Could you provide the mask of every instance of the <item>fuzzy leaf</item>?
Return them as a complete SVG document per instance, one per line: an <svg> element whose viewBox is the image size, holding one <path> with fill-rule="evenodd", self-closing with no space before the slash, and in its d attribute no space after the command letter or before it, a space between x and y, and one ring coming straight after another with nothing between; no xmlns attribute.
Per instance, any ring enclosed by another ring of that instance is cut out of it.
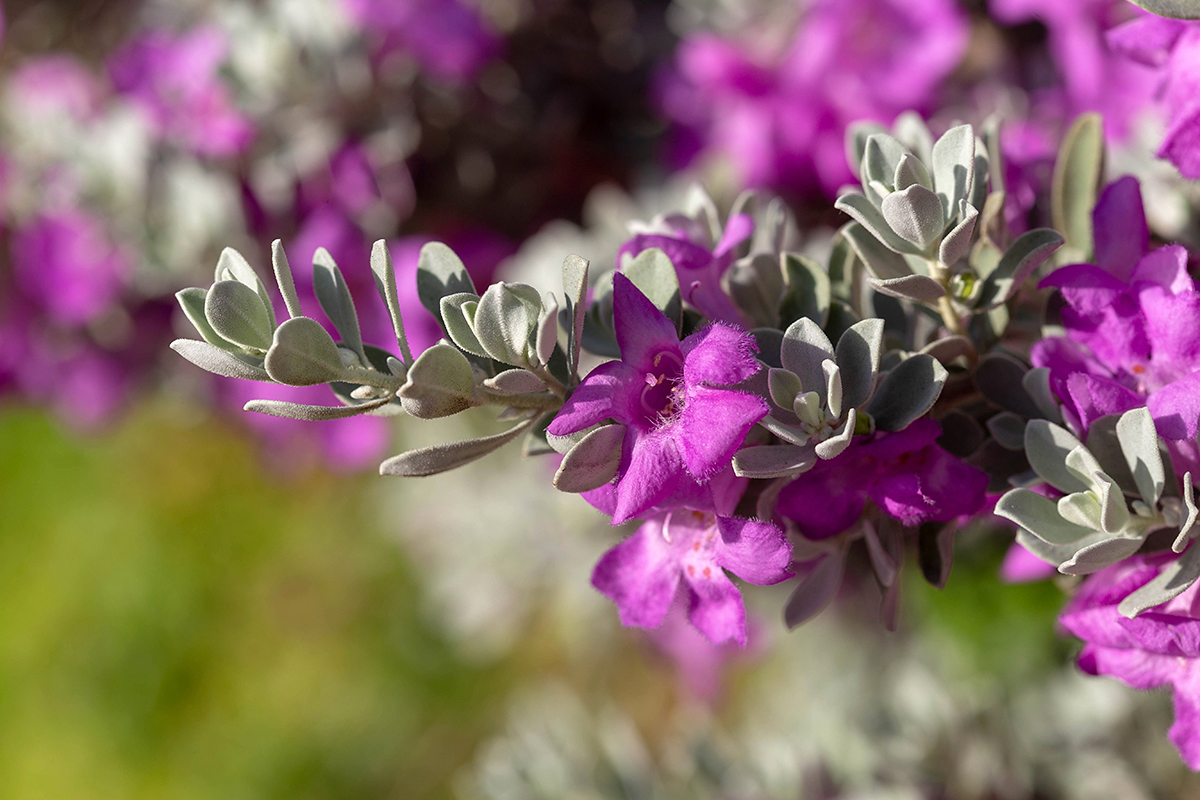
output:
<svg viewBox="0 0 1200 800"><path fill-rule="evenodd" d="M351 406L315 406L282 401L259 399L252 400L246 403L243 411L262 413L271 416L308 421L325 421L348 418L368 413L373 410L384 406L391 402L392 397L384 397Z"/></svg>
<svg viewBox="0 0 1200 800"><path fill-rule="evenodd" d="M978 216L978 212L974 206L965 201L960 201L958 217L960 221L943 239L939 247L939 260L946 268L950 268L961 259L966 257L969 253L975 226Z"/></svg>
<svg viewBox="0 0 1200 800"><path fill-rule="evenodd" d="M573 379L577 372L586 311L586 294L588 286L589 261L571 253L565 258L563 265L564 310L566 317L566 322L569 372Z"/></svg>
<svg viewBox="0 0 1200 800"><path fill-rule="evenodd" d="M345 346L359 355L365 365L366 359L356 309L343 275L326 248L318 247L313 256L313 285L319 304L338 332Z"/></svg>
<svg viewBox="0 0 1200 800"><path fill-rule="evenodd" d="M1072 557L1059 566L1059 571L1064 574L1075 575L1086 575L1103 569L1134 554L1142 546L1142 540L1117 537L1106 539L1086 546L1077 551Z"/></svg>
<svg viewBox="0 0 1200 800"><path fill-rule="evenodd" d="M900 237L923 251L940 238L945 226L946 216L938 197L934 192L916 183L901 191L895 191L883 198L881 205L882 214L889 227Z"/></svg>
<svg viewBox="0 0 1200 800"><path fill-rule="evenodd" d="M795 253L783 253L782 259L786 288L779 310L779 314L782 321L789 323L801 317L807 317L815 321L819 326L824 327L828 317L831 300L831 284L829 275L813 260Z"/></svg>
<svg viewBox="0 0 1200 800"><path fill-rule="evenodd" d="M483 457L512 441L534 424L535 420L531 419L504 432L490 436L447 443L440 443L401 454L384 461L380 466L380 474L408 477L421 477L440 473L459 467Z"/></svg>
<svg viewBox="0 0 1200 800"><path fill-rule="evenodd" d="M621 271L643 294L679 328L682 310L680 286L675 268L668 256L660 248L649 248L627 263Z"/></svg>
<svg viewBox="0 0 1200 800"><path fill-rule="evenodd" d="M918 534L918 562L923 576L929 584L939 589L944 588L952 566L953 544L956 528L954 524L926 523L920 527Z"/></svg>
<svg viewBox="0 0 1200 800"><path fill-rule="evenodd" d="M835 208L842 211L854 219L872 236L888 249L896 253L921 254L923 248L909 242L892 229L885 218L881 209L876 207L864 194L850 193L840 196L835 203Z"/></svg>
<svg viewBox="0 0 1200 800"><path fill-rule="evenodd" d="M1007 250L994 270L984 279L982 291L975 306L980 309L989 309L1004 303L1017 291L1028 276L1063 244L1063 238L1057 231L1045 228L1026 231Z"/></svg>
<svg viewBox="0 0 1200 800"><path fill-rule="evenodd" d="M459 257L445 244L438 242L431 242L424 245L420 251L417 278L417 289L420 302L435 318L441 319L441 299L445 296L462 293L478 294L469 274Z"/></svg>
<svg viewBox="0 0 1200 800"><path fill-rule="evenodd" d="M1179 595L1192 585L1200 576L1200 547L1192 547L1178 559L1165 566L1159 574L1146 584L1125 597L1118 606L1119 613L1128 618L1132 618L1149 609L1167 602Z"/></svg>
<svg viewBox="0 0 1200 800"><path fill-rule="evenodd" d="M1159 439L1149 410L1144 407L1125 412L1117 422L1116 429L1118 440L1141 497L1149 507L1155 508L1165 486L1165 473L1159 448Z"/></svg>
<svg viewBox="0 0 1200 800"><path fill-rule="evenodd" d="M880 362L884 324L882 319L873 318L854 323L838 340L835 353L835 359L841 374L843 396L842 403L845 408L855 408L861 406L871 398Z"/></svg>
<svg viewBox="0 0 1200 800"><path fill-rule="evenodd" d="M176 298L185 314L207 343L224 350L232 352L241 352L242 348L218 335L205 316L205 307L208 291L200 288L186 288L176 293Z"/></svg>
<svg viewBox="0 0 1200 800"><path fill-rule="evenodd" d="M448 295L441 299L440 319L450 339L464 351L480 357L489 357L476 336L472 326L480 297L472 293L465 292Z"/></svg>
<svg viewBox="0 0 1200 800"><path fill-rule="evenodd" d="M836 434L825 440L815 445L814 450L817 456L823 460L835 458L843 452L850 445L857 423L857 409L851 408L847 414L846 420Z"/></svg>
<svg viewBox="0 0 1200 800"><path fill-rule="evenodd" d="M1135 4L1147 11L1158 16L1183 20L1195 20L1200 19L1200 5L1194 0L1130 0Z"/></svg>
<svg viewBox="0 0 1200 800"><path fill-rule="evenodd" d="M1026 365L1014 357L1004 352L992 352L981 358L975 372L974 379L977 387L986 398L1002 408L1027 418L1036 418L1041 416L1039 407L1024 389L1023 380L1028 370Z"/></svg>
<svg viewBox="0 0 1200 800"><path fill-rule="evenodd" d="M217 281L209 290L205 300L205 316L213 331L225 340L246 349L264 351L271 346L272 333L274 329L271 317L258 294L251 288L236 280Z"/></svg>
<svg viewBox="0 0 1200 800"><path fill-rule="evenodd" d="M823 406L826 398L826 380L822 364L826 360L832 360L834 356L834 349L828 338L818 325L808 318L801 318L795 322L785 331L780 354L783 368L795 373L799 379L804 391L816 391Z"/></svg>
<svg viewBox="0 0 1200 800"><path fill-rule="evenodd" d="M209 372L223 377L262 381L271 381L270 375L260 367L247 363L236 355L206 342L187 339L177 339L171 343L170 347L191 363Z"/></svg>
<svg viewBox="0 0 1200 800"><path fill-rule="evenodd" d="M935 340L924 347L919 352L933 357L946 366L960 357L966 356L974 352L974 347L969 338L961 335L952 335Z"/></svg>
<svg viewBox="0 0 1200 800"><path fill-rule="evenodd" d="M782 445L768 445L745 448L736 453L733 460L733 470L738 477L759 478L771 478L796 475L807 471L816 465L817 459L812 448L784 444Z"/></svg>
<svg viewBox="0 0 1200 800"><path fill-rule="evenodd" d="M889 190L894 188L894 177L902 159L909 151L899 140L886 133L877 133L866 139L861 165L861 180L865 186L873 181L884 184Z"/></svg>
<svg viewBox="0 0 1200 800"><path fill-rule="evenodd" d="M913 185L919 185L926 189L933 189L932 179L925 165L913 153L904 153L897 163L892 183L896 191L901 191Z"/></svg>
<svg viewBox="0 0 1200 800"><path fill-rule="evenodd" d="M902 430L929 410L939 397L949 372L935 359L925 354L914 354L886 374L871 401L867 410L879 430L896 431Z"/></svg>
<svg viewBox="0 0 1200 800"><path fill-rule="evenodd" d="M932 304L947 293L938 282L927 276L918 274L912 274L903 277L886 280L879 280L869 277L868 282L873 289L886 295L919 303Z"/></svg>
<svg viewBox="0 0 1200 800"><path fill-rule="evenodd" d="M1094 532L1090 528L1068 521L1061 516L1056 502L1028 489L1013 489L1004 494L996 503L995 514L1012 522L1050 544L1065 545L1076 542Z"/></svg>
<svg viewBox="0 0 1200 800"><path fill-rule="evenodd" d="M517 368L503 371L494 376L483 381L482 385L493 393L504 395L514 395L525 394L542 391L546 388L544 381L534 373L528 370Z"/></svg>
<svg viewBox="0 0 1200 800"><path fill-rule="evenodd" d="M932 166L934 189L940 201L945 219L949 219L959 207L959 201L970 200L974 181L976 136L970 125L960 125L949 130L936 141L932 150Z"/></svg>
<svg viewBox="0 0 1200 800"><path fill-rule="evenodd" d="M380 239L375 242L372 248L370 259L370 266L375 279L377 290L386 303L393 329L403 362L407 365L413 363L413 357L407 339L400 307L394 266L390 252L384 240ZM446 246L439 243L428 243L421 249L420 260L424 264L426 248L439 247L449 250ZM431 312L436 318L439 314L436 306ZM420 274L418 274L418 288L420 285Z"/></svg>
<svg viewBox="0 0 1200 800"><path fill-rule="evenodd" d="M409 368L406 382L399 392L404 411L415 417L429 419L452 415L471 407L474 388L474 378L470 363L458 350L448 344L437 344L424 351Z"/></svg>
<svg viewBox="0 0 1200 800"><path fill-rule="evenodd" d="M1179 532L1172 546L1172 550L1177 553L1182 552L1188 542L1193 535L1193 528L1200 513L1195 502L1193 485L1190 472L1184 474L1183 483L1183 504L1186 515Z"/></svg>
<svg viewBox="0 0 1200 800"><path fill-rule="evenodd" d="M854 253L872 275L879 280L887 280L905 277L913 274L912 269L902 255L884 246L868 229L856 222L843 226L840 230L841 235L849 244Z"/></svg>
<svg viewBox="0 0 1200 800"><path fill-rule="evenodd" d="M1093 250L1092 216L1103 173L1105 150L1102 117L1095 112L1079 115L1063 138L1054 167L1051 190L1051 211L1053 228L1064 234L1068 250L1063 256L1068 262L1090 260Z"/></svg>
<svg viewBox="0 0 1200 800"><path fill-rule="evenodd" d="M1041 416L1056 424L1062 424L1061 412L1049 383L1050 369L1042 367L1029 370L1022 379L1022 386L1037 407Z"/></svg>
<svg viewBox="0 0 1200 800"><path fill-rule="evenodd" d="M800 379L793 373L784 369L768 368L768 390L772 400L781 408L790 409L795 398L802 390Z"/></svg>
<svg viewBox="0 0 1200 800"><path fill-rule="evenodd" d="M620 462L625 426L617 424L601 426L586 436L567 453L553 479L554 486L562 492L577 493L589 491L609 483L616 475Z"/></svg>
<svg viewBox="0 0 1200 800"><path fill-rule="evenodd" d="M496 283L489 287L481 298L475 313L474 326L475 335L488 355L504 363L516 366L535 366L531 363L531 348L542 310L542 299L536 288L523 284Z"/></svg>
<svg viewBox="0 0 1200 800"><path fill-rule="evenodd" d="M277 239L272 242L272 264L277 283L290 317L304 316L296 290L293 277L288 260L281 241Z"/></svg>
<svg viewBox="0 0 1200 800"><path fill-rule="evenodd" d="M265 369L275 381L292 386L306 386L346 380L346 370L333 340L321 325L314 320L304 317L295 317L286 321L276 329L273 343L266 354L264 362Z"/></svg>
<svg viewBox="0 0 1200 800"><path fill-rule="evenodd" d="M271 297L267 291L265 286L255 271L241 253L232 248L225 247L220 255L215 272L215 282L230 280L239 282L256 293L267 312L270 323L270 330L274 330L276 324Z"/></svg>
<svg viewBox="0 0 1200 800"><path fill-rule="evenodd" d="M803 577L789 598L784 610L784 620L789 629L793 629L814 617L827 607L833 599L841 585L844 568L844 553L838 550L822 558L807 575Z"/></svg>
<svg viewBox="0 0 1200 800"><path fill-rule="evenodd" d="M993 438L1002 446L1009 450L1024 451L1024 431L1026 423L1025 419L1011 412L1006 411L995 415L987 420L986 425Z"/></svg>

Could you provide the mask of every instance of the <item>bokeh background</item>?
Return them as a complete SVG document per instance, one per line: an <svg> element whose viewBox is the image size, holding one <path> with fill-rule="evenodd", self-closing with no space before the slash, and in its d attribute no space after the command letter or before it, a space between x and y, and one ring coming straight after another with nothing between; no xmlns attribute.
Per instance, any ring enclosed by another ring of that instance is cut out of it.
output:
<svg viewBox="0 0 1200 800"><path fill-rule="evenodd" d="M366 257L372 240L386 238L404 280L423 241L447 240L480 280L554 274L569 251L608 265L631 221L672 209L691 180L702 179L725 206L744 185L782 193L814 238L841 222L829 199L849 173L839 153L845 125L861 115L887 123L910 106L934 120L1007 118L1016 219L1038 214L1056 136L1078 110L1134 107L1109 131L1115 159L1174 189L1145 193L1157 231L1186 236L1192 212L1175 173L1143 144L1164 124L1145 75L1100 58L1116 78L1085 82L1062 55L1064 30L1092 42L1129 13L1123 0L1049 3L1038 14L1012 2L719 2L715 0L5 0L0 85L0 796L7 798L630 798L1200 798L1200 790L1162 734L1171 719L1170 698L1079 675L1053 622L1065 595L1052 580L1013 586L997 577L1011 534L987 525L960 534L951 581L940 591L906 569L900 631L883 633L870 599L846 598L816 622L788 634L778 614L787 587L750 593L753 633L746 651L713 650L678 618L653 635L619 628L614 609L587 582L594 560L620 536L599 513L549 487L552 466L507 451L453 474L406 482L376 476L377 461L403 449L493 426L487 418L431 423L360 418L321 426L250 418L238 409L262 390L210 379L168 351L169 340L189 334L172 292L207 282L222 246L236 246L261 270L272 239L282 238L298 274L317 246L329 248L347 275L368 325L385 319L371 296ZM895 84L871 87L898 65L920 60Z"/></svg>

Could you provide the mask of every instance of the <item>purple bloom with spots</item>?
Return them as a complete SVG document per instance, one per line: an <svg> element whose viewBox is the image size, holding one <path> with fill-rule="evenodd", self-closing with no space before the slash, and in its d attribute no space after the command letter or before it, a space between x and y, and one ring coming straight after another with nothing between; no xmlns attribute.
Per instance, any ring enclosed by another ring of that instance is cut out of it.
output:
<svg viewBox="0 0 1200 800"><path fill-rule="evenodd" d="M1172 600L1130 619L1119 613L1118 606L1123 599L1152 580L1175 556L1134 557L1094 574L1088 578L1060 617L1060 622L1065 629L1086 642L1078 660L1079 666L1089 674L1113 676L1134 688L1146 690L1170 685L1174 693L1175 721L1168 735L1190 768L1200 771L1200 583L1194 584Z"/></svg>
<svg viewBox="0 0 1200 800"><path fill-rule="evenodd" d="M216 74L226 57L227 43L224 34L215 28L202 27L178 36L163 30L153 31L126 45L111 58L108 64L110 76L117 91L128 97L143 109L160 136L174 141L197 155L217 157L231 156L243 150L254 136L251 122L234 107L227 90Z"/></svg>
<svg viewBox="0 0 1200 800"><path fill-rule="evenodd" d="M618 251L617 264L619 269L626 259L635 257L646 249L656 248L663 250L675 267L684 300L711 320L744 326L747 320L721 287L721 277L736 259L738 246L749 239L753 232L753 220L746 214L736 214L729 220L719 241L712 243L706 226L694 219L679 215L668 216L651 223L645 231L636 234Z"/></svg>
<svg viewBox="0 0 1200 800"><path fill-rule="evenodd" d="M958 65L967 44L969 24L958 4L949 0L817 0L805 6L792 37L781 46L754 38L738 41L707 34L686 39L679 48L673 69L662 81L660 101L666 115L677 125L677 160L686 161L703 152L731 160L745 185L785 187L800 191L822 190L831 195L854 178L844 158L844 133L850 123L866 119L889 123L904 109L928 110L939 85Z"/></svg>
<svg viewBox="0 0 1200 800"><path fill-rule="evenodd" d="M857 439L837 458L824 460L789 484L780 492L776 509L778 515L793 522L804 537L813 540L827 539L851 528L862 515L868 499L907 527L931 521L949 521L957 517L976 514L984 505L987 476L936 445L941 427L932 419L920 419L900 432L876 434L868 439Z"/></svg>
<svg viewBox="0 0 1200 800"><path fill-rule="evenodd" d="M1035 366L1050 368L1051 386L1062 402L1067 420L1083 433L1097 418L1148 405L1160 435L1187 448L1200 429L1200 292L1187 270L1188 254L1182 246L1173 245L1147 252L1149 237L1136 180L1125 177L1105 189L1094 212L1096 263L1061 267L1043 280L1042 285L1057 287L1066 303L1060 314L1067 336L1047 338L1033 346L1030 356ZM1175 449L1174 454L1187 462L1195 459Z"/></svg>
<svg viewBox="0 0 1200 800"><path fill-rule="evenodd" d="M680 341L674 325L622 273L614 275L614 326L623 359L604 363L592 371L575 390L547 430L553 435L566 436L610 419L625 426L621 457L614 485L613 525L622 523L663 502L690 479L703 483L728 466L749 430L769 411L764 399L729 387L749 378L760 370L754 340L747 332L719 323L710 324Z"/></svg>
<svg viewBox="0 0 1200 800"><path fill-rule="evenodd" d="M1107 40L1112 49L1153 71L1157 84L1157 90L1168 117L1168 125L1158 155L1173 162L1185 178L1200 179L1200 24L1148 15L1144 15L1110 31Z"/></svg>
<svg viewBox="0 0 1200 800"><path fill-rule="evenodd" d="M617 604L623 625L655 629L662 624L678 591L685 594L689 621L715 645L731 640L741 645L746 644L746 616L740 592L725 573L725 569L751 583L768 586L790 578L791 547L781 529L769 523L720 515L711 510L674 509L645 522L634 534L607 552L598 563L591 578L594 586Z"/></svg>

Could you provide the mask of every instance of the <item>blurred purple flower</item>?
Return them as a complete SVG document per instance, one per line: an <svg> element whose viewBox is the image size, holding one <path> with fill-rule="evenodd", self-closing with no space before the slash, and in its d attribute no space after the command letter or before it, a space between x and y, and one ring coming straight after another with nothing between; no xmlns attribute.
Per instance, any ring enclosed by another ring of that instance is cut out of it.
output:
<svg viewBox="0 0 1200 800"><path fill-rule="evenodd" d="M127 258L109 239L101 223L95 218L79 209L45 213L14 233L11 246L13 272L23 296L45 311L56 323L69 326L83 325L107 309L116 302L124 287L131 266Z"/></svg>
<svg viewBox="0 0 1200 800"><path fill-rule="evenodd" d="M1200 24L1148 15L1144 15L1109 32L1107 41L1113 50L1152 70L1158 83L1158 93L1168 115L1168 127L1157 155L1173 162L1185 178L1200 179Z"/></svg>
<svg viewBox="0 0 1200 800"><path fill-rule="evenodd" d="M984 505L987 476L936 445L941 426L926 417L895 433L878 433L868 438L856 438L847 450L834 459L819 461L814 468L796 478L780 492L776 509L778 515L795 523L800 533L810 540L826 539L851 528L861 516L868 499L909 528L930 521L948 521L957 517L976 514Z"/></svg>
<svg viewBox="0 0 1200 800"><path fill-rule="evenodd" d="M226 56L227 44L224 34L214 27L200 27L178 36L164 30L155 30L125 45L110 57L108 64L109 73L116 89L143 109L160 135L174 141L197 155L219 157L235 155L249 145L254 133L250 120L237 111L217 73Z"/></svg>
<svg viewBox="0 0 1200 800"><path fill-rule="evenodd" d="M440 79L461 82L474 77L485 64L501 51L501 40L489 27L476 7L458 0L341 0L352 18L374 42L376 53L383 58L396 51L408 53L423 70Z"/></svg>
<svg viewBox="0 0 1200 800"><path fill-rule="evenodd" d="M99 80L82 62L70 55L55 54L28 59L19 66L7 81L7 91L23 114L39 117L61 114L78 121L85 121L92 118L100 111L103 98L103 90Z"/></svg>
<svg viewBox="0 0 1200 800"><path fill-rule="evenodd" d="M848 124L863 119L889 123L904 109L929 110L940 82L956 68L968 42L969 24L959 5L951 0L817 0L803 13L793 37L781 51L769 56L754 42L739 43L708 34L694 36L680 45L672 70L662 78L660 97L665 114L678 126L679 146L675 155L685 162L701 151L722 155L735 163L743 183L749 186L773 186L805 191L820 189L830 196L854 177L845 160L844 135Z"/></svg>
<svg viewBox="0 0 1200 800"><path fill-rule="evenodd" d="M1050 368L1051 386L1063 404L1068 418L1083 433L1099 417L1148 405L1160 435L1167 440L1193 440L1200 429L1200 292L1187 270L1188 254L1181 245L1172 245L1148 252L1149 238L1137 181L1127 177L1108 186L1100 197L1094 213L1096 263L1064 266L1045 278L1040 285L1058 287L1066 303L1060 314L1067 336L1047 338L1034 345L1030 355L1035 366Z"/></svg>
<svg viewBox="0 0 1200 800"><path fill-rule="evenodd" d="M1200 771L1200 593L1200 583L1194 584L1172 600L1130 619L1119 613L1118 606L1124 598L1153 579L1174 556L1132 557L1088 577L1059 619L1065 629L1086 642L1078 660L1079 666L1089 674L1113 676L1134 688L1146 690L1169 685L1174 689L1175 721L1168 735L1190 768Z"/></svg>
<svg viewBox="0 0 1200 800"><path fill-rule="evenodd" d="M635 257L645 250L655 248L663 250L675 267L684 300L711 320L745 327L747 320L721 287L721 277L736 259L736 247L753 235L753 219L746 214L737 214L728 221L720 241L712 243L706 228L691 218L677 215L666 217L651 225L647 231L636 234L619 249L616 267L621 268L626 259Z"/></svg>
<svg viewBox="0 0 1200 800"><path fill-rule="evenodd" d="M689 477L702 483L727 466L750 428L767 413L767 404L759 397L727 387L747 379L761 369L751 335L718 322L708 325L680 342L674 326L621 272L614 275L614 325L623 360L606 362L587 375L547 429L551 434L561 436L580 431L610 418L626 427L616 479L613 524L620 524L664 501Z"/></svg>

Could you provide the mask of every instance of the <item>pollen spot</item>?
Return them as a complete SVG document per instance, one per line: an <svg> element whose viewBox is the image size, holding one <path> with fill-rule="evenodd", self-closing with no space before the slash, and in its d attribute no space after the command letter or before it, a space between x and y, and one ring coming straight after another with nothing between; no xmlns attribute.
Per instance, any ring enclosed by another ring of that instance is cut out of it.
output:
<svg viewBox="0 0 1200 800"><path fill-rule="evenodd" d="M705 567L703 571L704 576L707 577L711 577L711 570L709 567Z"/></svg>
<svg viewBox="0 0 1200 800"><path fill-rule="evenodd" d="M1130 370L1136 374L1141 375L1146 372L1146 368L1142 365L1133 365Z"/></svg>
<svg viewBox="0 0 1200 800"><path fill-rule="evenodd" d="M689 565L688 564L687 569L689 576L694 576L695 574L695 569L694 565Z"/></svg>
<svg viewBox="0 0 1200 800"><path fill-rule="evenodd" d="M693 545L693 550L695 551L699 551L701 546L699 541L695 541Z"/></svg>

